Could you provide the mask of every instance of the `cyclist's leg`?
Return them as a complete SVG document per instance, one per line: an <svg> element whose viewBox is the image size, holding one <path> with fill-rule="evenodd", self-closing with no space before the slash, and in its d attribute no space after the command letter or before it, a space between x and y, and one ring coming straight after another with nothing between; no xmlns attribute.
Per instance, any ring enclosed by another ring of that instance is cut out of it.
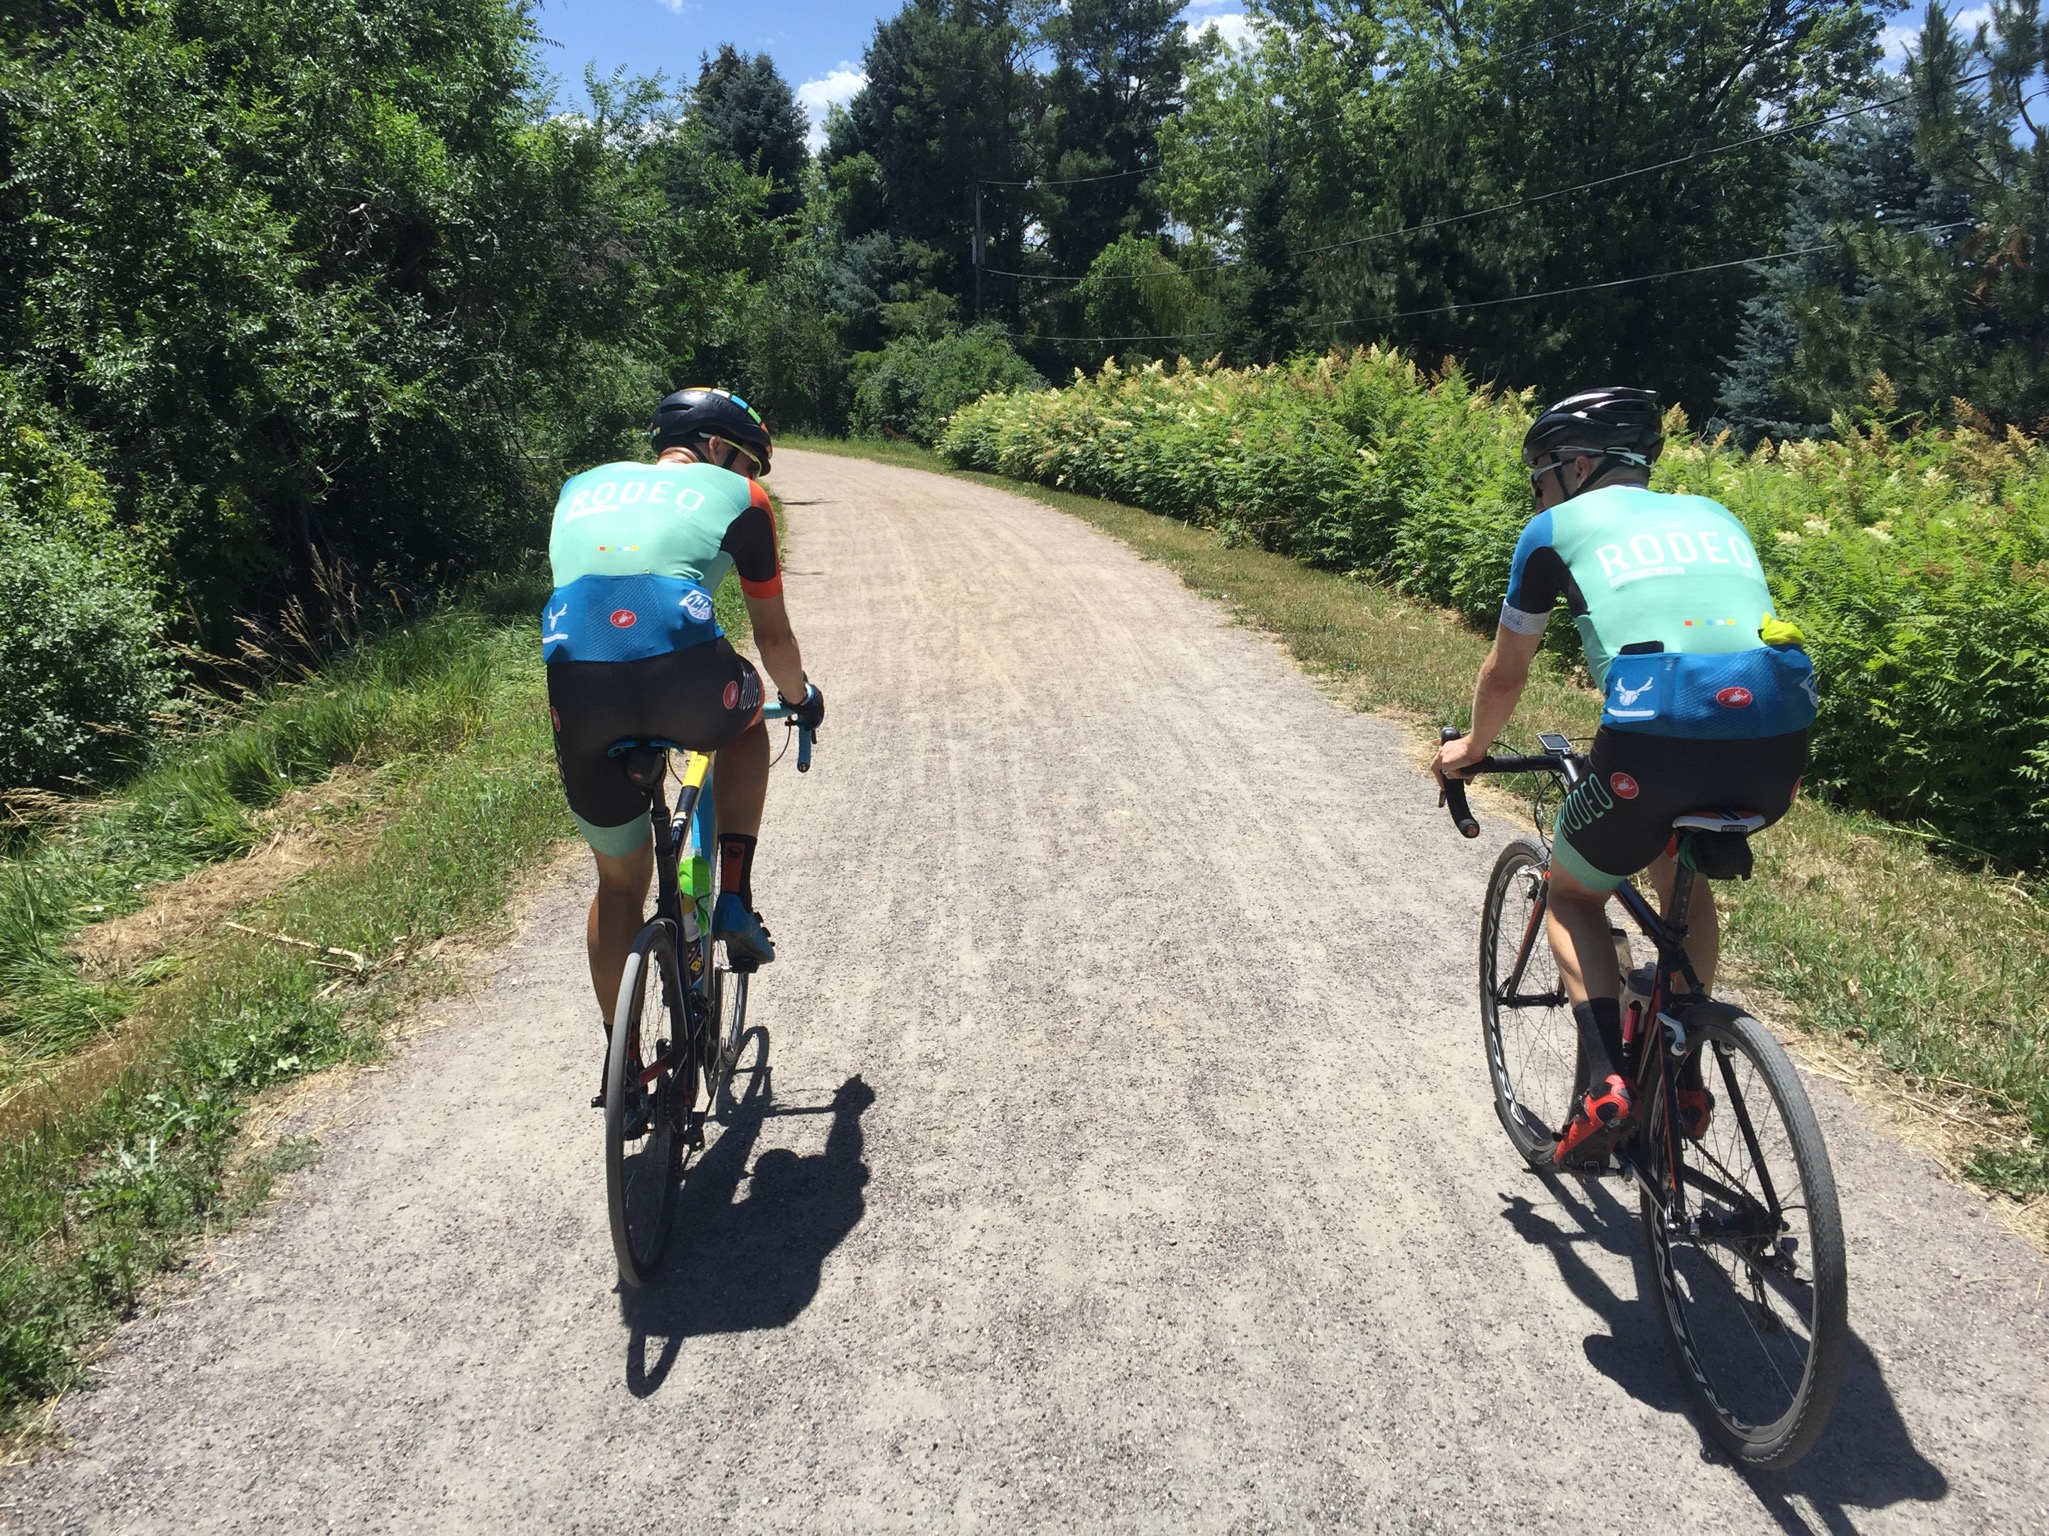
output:
<svg viewBox="0 0 2049 1536"><path fill-rule="evenodd" d="M1602 729L1592 745L1590 771L1561 805L1553 836L1547 930L1578 1026L1585 1096L1559 1144L1560 1164L1601 1163L1634 1114L1631 1094L1622 1074L1621 978L1607 912L1611 895L1632 873L1651 862L1669 835L1670 814L1646 805L1642 739Z"/></svg>
<svg viewBox="0 0 2049 1536"><path fill-rule="evenodd" d="M587 946L592 983L602 1012L608 1019L617 1001L626 961L645 918L646 898L654 868L652 841L644 837L636 849L620 857L593 849L599 885L587 915Z"/></svg>
<svg viewBox="0 0 2049 1536"><path fill-rule="evenodd" d="M1556 857L1555 847L1547 903L1547 935L1556 959L1560 978L1573 1005L1585 1004L1591 998L1619 999L1621 981L1606 910L1616 884L1594 889L1580 879Z"/></svg>
<svg viewBox="0 0 2049 1536"><path fill-rule="evenodd" d="M758 837L764 814L772 747L767 725L759 720L717 751L717 810L721 837L729 833Z"/></svg>
<svg viewBox="0 0 2049 1536"><path fill-rule="evenodd" d="M647 793L632 784L622 763L608 754L610 746L621 739L654 734L645 730L641 702L647 662L557 662L546 668L558 769L572 816L593 852L599 885L586 919L590 974L603 1022L611 1020L626 956L643 921L645 897L653 865Z"/></svg>

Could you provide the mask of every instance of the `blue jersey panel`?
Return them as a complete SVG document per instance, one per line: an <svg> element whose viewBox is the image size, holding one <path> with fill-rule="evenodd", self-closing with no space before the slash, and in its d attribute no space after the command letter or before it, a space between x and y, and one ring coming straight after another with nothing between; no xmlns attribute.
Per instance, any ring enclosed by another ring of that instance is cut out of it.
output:
<svg viewBox="0 0 2049 1536"><path fill-rule="evenodd" d="M1803 649L1787 645L1720 654L1627 654L1614 657L1606 677L1602 725L1619 730L1704 740L1742 740L1782 735L1809 728L1817 715L1818 695L1812 663Z"/></svg>
<svg viewBox="0 0 2049 1536"><path fill-rule="evenodd" d="M676 577L647 574L611 576L591 574L556 589L542 612L543 661L584 661L615 662L644 659L707 643L721 636L710 595L697 583Z"/></svg>

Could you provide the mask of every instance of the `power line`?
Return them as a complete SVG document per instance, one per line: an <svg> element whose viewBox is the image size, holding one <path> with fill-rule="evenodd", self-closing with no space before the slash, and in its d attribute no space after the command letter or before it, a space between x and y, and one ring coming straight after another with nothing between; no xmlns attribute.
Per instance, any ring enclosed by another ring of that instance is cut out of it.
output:
<svg viewBox="0 0 2049 1536"><path fill-rule="evenodd" d="M1158 167L1142 167L1137 169L1076 178L1052 179L1003 180L988 178L977 178L980 184L986 186L1017 187L1043 187L1087 184L1149 174Z"/></svg>
<svg viewBox="0 0 2049 1536"><path fill-rule="evenodd" d="M1712 272L1764 262L1788 259L1835 249L1834 244L1824 243L1815 245L1662 272L1606 280L1502 298L1453 303L1427 308L1356 315L1337 320L1310 322L1310 329L1330 329L1360 322L1403 319L1502 306ZM1895 232L1910 235L1942 232L1974 224L1973 220L1959 220Z"/></svg>
<svg viewBox="0 0 2049 1536"><path fill-rule="evenodd" d="M1856 115L1897 105L1917 95L1911 90L1881 101L1861 103L1724 144L1569 186L1454 215L1443 216L1400 228L1285 252L1286 256L1312 256L1415 234L1553 200L1729 153ZM990 268L992 274L1046 282L1077 283L1088 280L1089 274L1035 274ZM1177 270L1182 275L1192 275L1244 265L1244 258ZM1102 274L1097 281L1138 281L1168 274ZM1990 69L1963 78L1958 84L1967 85L1988 78Z"/></svg>
<svg viewBox="0 0 2049 1536"><path fill-rule="evenodd" d="M1836 248L1825 243L1684 268L1556 288L1533 293L1407 310L1359 314L1335 320L1309 322L1308 329L1333 329L1352 324L1410 318L1504 306L1683 277L1813 254ZM1165 335L1111 336L1036 336L1031 333L1006 331L1001 334L1022 340L1124 342L1206 339L1228 333L1212 330ZM1892 232L1907 235L1937 233L1973 225L1973 220L1960 220Z"/></svg>

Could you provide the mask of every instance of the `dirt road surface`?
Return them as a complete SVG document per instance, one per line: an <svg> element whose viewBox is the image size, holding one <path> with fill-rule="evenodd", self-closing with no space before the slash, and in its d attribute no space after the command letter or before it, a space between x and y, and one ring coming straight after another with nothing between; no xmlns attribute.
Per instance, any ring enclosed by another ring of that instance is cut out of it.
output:
<svg viewBox="0 0 2049 1536"><path fill-rule="evenodd" d="M776 773L759 893L785 953L756 988L755 1016L773 1034L773 1111L736 1124L693 1180L666 1281L621 1296L606 1233L595 1086L599 1039L581 956L581 874L555 877L472 997L377 1078L271 1215L215 1245L190 1292L122 1332L99 1381L62 1411L71 1448L0 1479L0 1522L21 1532L560 1531L2038 1531L2049 1529L2049 1265L1822 1079L1810 1079L1844 1192L1855 1341L1829 1436L1797 1469L1747 1480L1702 1449L1648 1296L1633 1199L1524 1172L1494 1120L1477 1044L1471 957L1484 875L1512 825L1457 839L1392 727L1335 706L1276 651L1122 547L1034 502L911 471L791 451L776 466L793 527L790 609L832 708L813 774Z"/></svg>

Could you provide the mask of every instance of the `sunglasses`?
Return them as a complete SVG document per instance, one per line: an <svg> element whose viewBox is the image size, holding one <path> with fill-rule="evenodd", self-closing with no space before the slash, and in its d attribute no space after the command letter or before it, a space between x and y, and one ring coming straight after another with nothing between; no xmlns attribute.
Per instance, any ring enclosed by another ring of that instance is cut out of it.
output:
<svg viewBox="0 0 2049 1536"><path fill-rule="evenodd" d="M753 473L756 479L766 474L766 469L760 457L747 447L730 439L721 438L722 442L730 449L745 456L753 467Z"/></svg>

